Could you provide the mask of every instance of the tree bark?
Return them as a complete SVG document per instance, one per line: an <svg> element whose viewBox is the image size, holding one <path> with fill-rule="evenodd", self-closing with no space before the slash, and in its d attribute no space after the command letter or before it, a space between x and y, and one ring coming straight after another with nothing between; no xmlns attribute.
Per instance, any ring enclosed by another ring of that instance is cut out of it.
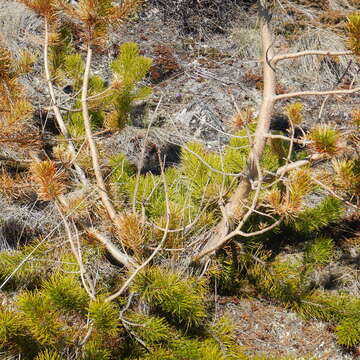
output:
<svg viewBox="0 0 360 360"><path fill-rule="evenodd" d="M264 0L258 0L258 10L262 43L263 80L264 80L263 99L259 115L258 123L255 132L254 141L248 158L246 176L243 177L234 193L229 200L224 209L222 218L215 228L211 236L203 248L192 258L193 262L197 262L203 257L211 254L224 245L228 240L227 235L234 227L235 223L243 217L247 209L243 206L249 198L252 191L252 184L258 177L258 164L263 154L270 127L271 116L273 112L275 101L275 72L270 59L274 58L274 51L272 45L272 37L270 27L271 14L269 10L266 6Z"/></svg>
<svg viewBox="0 0 360 360"><path fill-rule="evenodd" d="M82 108L82 112L85 130L86 137L89 145L93 168L95 175L97 184L102 202L111 220L115 222L117 215L115 210L109 198L101 171L98 156L96 145L92 134L90 117L88 107L88 101L87 97L88 93L88 88L90 73L90 69L92 57L92 48L88 44L86 63L83 81L82 93L81 98Z"/></svg>

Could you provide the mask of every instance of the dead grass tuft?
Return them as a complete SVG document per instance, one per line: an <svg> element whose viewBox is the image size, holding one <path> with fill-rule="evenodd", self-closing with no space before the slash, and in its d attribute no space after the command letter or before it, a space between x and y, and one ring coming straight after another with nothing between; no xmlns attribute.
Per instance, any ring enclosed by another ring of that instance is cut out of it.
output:
<svg viewBox="0 0 360 360"><path fill-rule="evenodd" d="M333 59L328 57L310 56L305 56L292 61L285 61L278 65L283 77L287 79L288 86L303 84L306 89L321 90L329 88L333 88L344 73L352 59L350 56L344 56ZM287 50L289 52L294 52L307 50L311 49L316 50L347 51L343 38L331 31L318 28L319 29L308 29L296 40L291 49ZM355 66L350 66L346 75L351 78L358 78Z"/></svg>

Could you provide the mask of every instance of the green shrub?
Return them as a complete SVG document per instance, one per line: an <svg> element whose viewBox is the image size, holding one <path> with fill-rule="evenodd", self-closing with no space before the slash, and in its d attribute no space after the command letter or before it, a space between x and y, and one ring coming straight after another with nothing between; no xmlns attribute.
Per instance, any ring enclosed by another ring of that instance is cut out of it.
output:
<svg viewBox="0 0 360 360"><path fill-rule="evenodd" d="M202 324L206 318L205 299L205 281L190 277L186 278L181 278L178 274L156 267L147 269L139 275L133 287L133 290L140 293L143 298L152 306L159 309L168 319L184 325L187 327L192 326L198 326Z"/></svg>
<svg viewBox="0 0 360 360"><path fill-rule="evenodd" d="M104 300L99 298L97 300L90 302L88 309L89 317L93 323L93 327L103 336L115 336L119 333L121 325L119 318L119 311L114 303L105 302Z"/></svg>
<svg viewBox="0 0 360 360"><path fill-rule="evenodd" d="M49 345L58 344L65 340L66 334L65 329L65 325L60 318L60 313L54 309L51 300L40 292L32 292L26 291L19 295L17 299L17 304L23 315L24 323L29 329L33 337L42 345Z"/></svg>
<svg viewBox="0 0 360 360"><path fill-rule="evenodd" d="M66 275L59 273L55 273L57 274L52 275L50 279L42 283L43 294L48 297L57 309L71 311L77 311L84 312L86 308L88 301L88 296L86 292L80 284L78 279L73 275L70 274Z"/></svg>

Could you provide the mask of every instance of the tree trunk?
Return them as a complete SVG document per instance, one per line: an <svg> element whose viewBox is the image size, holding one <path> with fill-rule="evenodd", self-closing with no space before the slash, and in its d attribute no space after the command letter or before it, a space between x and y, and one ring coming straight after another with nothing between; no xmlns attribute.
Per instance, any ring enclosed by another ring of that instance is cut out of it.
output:
<svg viewBox="0 0 360 360"><path fill-rule="evenodd" d="M241 220L247 209L243 206L249 198L252 191L251 183L259 177L258 166L259 162L263 154L270 127L271 116L273 112L275 100L275 72L271 63L274 53L272 46L272 38L270 28L271 13L265 4L266 0L258 0L258 11L262 44L263 82L264 80L263 98L256 130L254 136L254 141L247 162L246 176L243 177L234 193L229 200L224 209L222 218L215 228L210 238L201 251L192 258L195 263L205 256L210 255L225 244L229 240L227 236L234 227L237 221Z"/></svg>

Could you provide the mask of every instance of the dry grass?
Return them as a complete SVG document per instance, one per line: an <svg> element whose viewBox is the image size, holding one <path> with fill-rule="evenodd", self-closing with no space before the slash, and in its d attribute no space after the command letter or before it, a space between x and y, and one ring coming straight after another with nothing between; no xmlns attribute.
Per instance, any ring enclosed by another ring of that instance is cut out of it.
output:
<svg viewBox="0 0 360 360"><path fill-rule="evenodd" d="M238 46L237 54L241 60L251 61L259 59L261 52L261 41L259 32L256 28L256 17L249 16L247 12L239 10L237 20L234 22L230 32L231 40Z"/></svg>
<svg viewBox="0 0 360 360"><path fill-rule="evenodd" d="M304 84L309 89L319 90L334 86L339 78L343 75L352 57L348 56L339 57L335 59L327 58L322 58L318 56L305 56L297 60L283 62L280 67L282 73L289 83L299 83ZM308 50L308 49L317 50L342 51L347 50L345 46L344 39L340 36L331 31L322 29L308 29L296 41L290 50L292 52ZM355 66L351 66L346 74L351 78L356 75L356 70Z"/></svg>

